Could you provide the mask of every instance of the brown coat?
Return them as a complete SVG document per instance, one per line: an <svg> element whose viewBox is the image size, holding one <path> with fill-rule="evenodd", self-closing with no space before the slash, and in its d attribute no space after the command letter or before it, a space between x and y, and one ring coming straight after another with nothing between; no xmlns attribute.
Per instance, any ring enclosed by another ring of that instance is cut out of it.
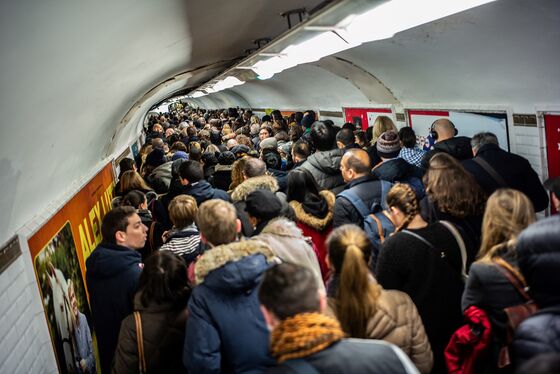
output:
<svg viewBox="0 0 560 374"><path fill-rule="evenodd" d="M134 310L139 311L141 315L144 349L147 369L147 373L186 373L182 361L182 355L187 315L187 307L177 310L168 305L151 305L145 308L141 303L138 293L135 298ZM136 327L134 315L130 314L122 322L112 368L112 373L139 373L139 363Z"/></svg>
<svg viewBox="0 0 560 374"><path fill-rule="evenodd" d="M369 321L367 329L368 338L383 340L395 344L404 351L422 374L429 373L433 365L433 356L428 338L426 334L420 317L414 304L408 295L402 292L394 290L382 290L381 294L377 301L377 309ZM329 308L326 313L333 313L336 309L336 301L333 299L329 299Z"/></svg>

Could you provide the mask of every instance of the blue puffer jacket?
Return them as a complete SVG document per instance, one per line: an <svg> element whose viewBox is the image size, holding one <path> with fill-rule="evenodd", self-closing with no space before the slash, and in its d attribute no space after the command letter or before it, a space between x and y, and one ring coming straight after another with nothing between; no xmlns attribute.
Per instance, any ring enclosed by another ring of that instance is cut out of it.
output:
<svg viewBox="0 0 560 374"><path fill-rule="evenodd" d="M258 294L258 286L263 273L268 267L268 260L274 257L269 247L263 243L251 240L215 247L207 251L196 263L195 274L198 286L194 288L188 305L189 317L187 324L183 357L183 362L190 373L261 373L268 367L273 366L275 362L269 353L269 332L259 307Z"/></svg>

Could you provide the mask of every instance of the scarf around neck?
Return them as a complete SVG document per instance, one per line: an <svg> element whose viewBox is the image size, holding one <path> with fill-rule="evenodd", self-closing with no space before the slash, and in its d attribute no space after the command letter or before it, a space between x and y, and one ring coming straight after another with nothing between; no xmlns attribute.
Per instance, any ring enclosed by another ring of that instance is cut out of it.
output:
<svg viewBox="0 0 560 374"><path fill-rule="evenodd" d="M338 322L334 319L319 313L303 313L285 319L271 332L271 353L276 358L279 363L292 359L305 357L323 350L332 344L339 341L344 337L344 333Z"/></svg>

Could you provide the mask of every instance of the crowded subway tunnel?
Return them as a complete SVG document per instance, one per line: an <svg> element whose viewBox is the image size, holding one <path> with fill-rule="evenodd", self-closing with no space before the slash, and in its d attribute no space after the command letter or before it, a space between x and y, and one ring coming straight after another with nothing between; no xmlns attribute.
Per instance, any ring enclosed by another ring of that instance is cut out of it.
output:
<svg viewBox="0 0 560 374"><path fill-rule="evenodd" d="M3 4L2 109L10 115L2 127L2 211L0 231L4 245L1 280L2 292L6 297L1 316L6 317L2 342L7 348L2 359L2 371L64 371L62 357L70 347L55 342L58 336L68 336L53 309L54 302L70 303L69 290L92 328L92 315L84 312L92 298L86 283L86 260L103 238L100 222L111 207L120 159L133 157L145 141L144 127L155 123L149 112L180 98L186 108L205 109L196 118L221 119L221 113L212 110L239 107L236 117L249 108L261 120L275 108L288 120L295 112L316 111L318 121L332 121L337 129L348 121L366 132L381 114L390 118L397 130L411 126L422 146L435 119L449 118L458 130L458 137L472 137L483 130L496 134L500 148L525 158L542 182L558 174L558 68L558 4L553 1L507 1L492 2L444 15L432 8L433 18L421 18L376 40L366 41L313 61L291 66L262 81L244 67L258 62L259 49L242 56L256 38L269 37L273 40L261 47L260 53L280 54L288 44L305 41L304 35L333 31L321 28L343 21L351 4L351 13L365 12L378 2L330 2L314 11L319 2L297 2L263 6L261 2L245 1L218 5L229 14L243 13L246 18L225 17L219 23L203 2L168 1L158 5L121 3L79 7L75 4ZM212 86L235 70L246 83L195 98L193 93ZM302 6L309 11L301 22L293 15L291 30L280 13ZM171 113L161 122L178 126L177 113L195 125L194 112ZM66 247L74 256L64 265L56 249ZM287 164L292 151L284 149L282 163ZM398 24L407 12L402 10L392 23ZM549 213L548 206L537 214L540 220ZM225 113L231 129L237 125ZM320 261L321 277L327 265ZM337 180L345 182L342 171Z"/></svg>

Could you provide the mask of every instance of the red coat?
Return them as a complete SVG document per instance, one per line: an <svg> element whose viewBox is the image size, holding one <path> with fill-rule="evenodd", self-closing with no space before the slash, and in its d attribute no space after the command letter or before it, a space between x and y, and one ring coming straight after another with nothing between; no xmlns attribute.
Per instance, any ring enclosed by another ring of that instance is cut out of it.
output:
<svg viewBox="0 0 560 374"><path fill-rule="evenodd" d="M483 354L485 350L489 347L491 339L491 325L488 317L485 311L475 306L471 306L464 311L465 318L467 323L458 329L452 336L449 343L444 352L447 367L450 374L474 374L476 362Z"/></svg>
<svg viewBox="0 0 560 374"><path fill-rule="evenodd" d="M297 221L297 225L302 231L304 235L310 237L317 250L319 262L323 279L326 281L329 276L329 270L326 264L327 249L325 241L332 230L333 209L336 196L328 190L320 191L320 195L325 198L329 210L327 215L323 218L316 217L304 211L302 204L296 201L291 201L290 205L293 209L295 213Z"/></svg>

